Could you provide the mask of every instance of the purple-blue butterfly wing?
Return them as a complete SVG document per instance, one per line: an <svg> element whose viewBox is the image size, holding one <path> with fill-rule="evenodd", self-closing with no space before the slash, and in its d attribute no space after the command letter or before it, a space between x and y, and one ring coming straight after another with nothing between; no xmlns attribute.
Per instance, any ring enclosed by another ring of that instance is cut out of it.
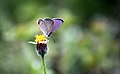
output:
<svg viewBox="0 0 120 74"><path fill-rule="evenodd" d="M54 18L53 21L54 22L53 27L51 32L54 32L62 25L64 21L62 19Z"/></svg>
<svg viewBox="0 0 120 74"><path fill-rule="evenodd" d="M42 31L45 36L47 32L46 29L45 23L42 19L38 19L38 23L37 21L39 29L40 30Z"/></svg>
<svg viewBox="0 0 120 74"><path fill-rule="evenodd" d="M43 33L47 38L48 36L51 32L53 27L53 23L54 23L52 19L47 18L43 20L41 19L38 20L38 24L39 28Z"/></svg>
<svg viewBox="0 0 120 74"><path fill-rule="evenodd" d="M47 35L48 38L53 28L54 23L52 19L48 18L47 18L45 19L44 20L45 24L46 23Z"/></svg>

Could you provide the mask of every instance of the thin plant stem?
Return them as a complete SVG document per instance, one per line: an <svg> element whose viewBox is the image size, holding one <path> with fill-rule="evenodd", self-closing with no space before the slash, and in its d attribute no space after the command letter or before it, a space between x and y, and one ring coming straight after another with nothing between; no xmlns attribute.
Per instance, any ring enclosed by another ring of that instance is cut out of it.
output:
<svg viewBox="0 0 120 74"><path fill-rule="evenodd" d="M42 61L44 69L44 74L48 74L46 72L46 66L45 62L44 55L42 57Z"/></svg>

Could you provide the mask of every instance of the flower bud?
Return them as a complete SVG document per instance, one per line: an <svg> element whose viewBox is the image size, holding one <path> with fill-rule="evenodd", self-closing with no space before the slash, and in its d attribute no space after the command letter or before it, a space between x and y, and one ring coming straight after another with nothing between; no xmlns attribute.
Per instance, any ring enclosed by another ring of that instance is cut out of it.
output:
<svg viewBox="0 0 120 74"><path fill-rule="evenodd" d="M45 43L37 43L37 47L36 50L37 48L37 53L42 56L43 56L47 53L48 47L47 49L47 44Z"/></svg>

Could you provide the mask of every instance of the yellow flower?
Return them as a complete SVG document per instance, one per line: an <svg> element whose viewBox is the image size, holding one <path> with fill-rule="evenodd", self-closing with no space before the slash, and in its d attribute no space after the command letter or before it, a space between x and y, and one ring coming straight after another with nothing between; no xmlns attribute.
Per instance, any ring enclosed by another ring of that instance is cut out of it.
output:
<svg viewBox="0 0 120 74"><path fill-rule="evenodd" d="M43 34L41 35L36 35L35 38L36 38L35 41L37 43L46 43L47 40L45 36Z"/></svg>

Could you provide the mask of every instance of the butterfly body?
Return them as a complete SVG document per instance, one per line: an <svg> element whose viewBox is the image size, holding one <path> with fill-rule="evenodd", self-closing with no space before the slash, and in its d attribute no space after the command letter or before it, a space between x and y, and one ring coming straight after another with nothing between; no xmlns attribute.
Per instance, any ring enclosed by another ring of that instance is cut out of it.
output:
<svg viewBox="0 0 120 74"><path fill-rule="evenodd" d="M63 23L64 21L62 19L56 18L52 18L54 19L49 18L41 19L42 18L38 19L37 23L39 28L39 30L41 30L46 37L49 38L51 34L57 30Z"/></svg>

